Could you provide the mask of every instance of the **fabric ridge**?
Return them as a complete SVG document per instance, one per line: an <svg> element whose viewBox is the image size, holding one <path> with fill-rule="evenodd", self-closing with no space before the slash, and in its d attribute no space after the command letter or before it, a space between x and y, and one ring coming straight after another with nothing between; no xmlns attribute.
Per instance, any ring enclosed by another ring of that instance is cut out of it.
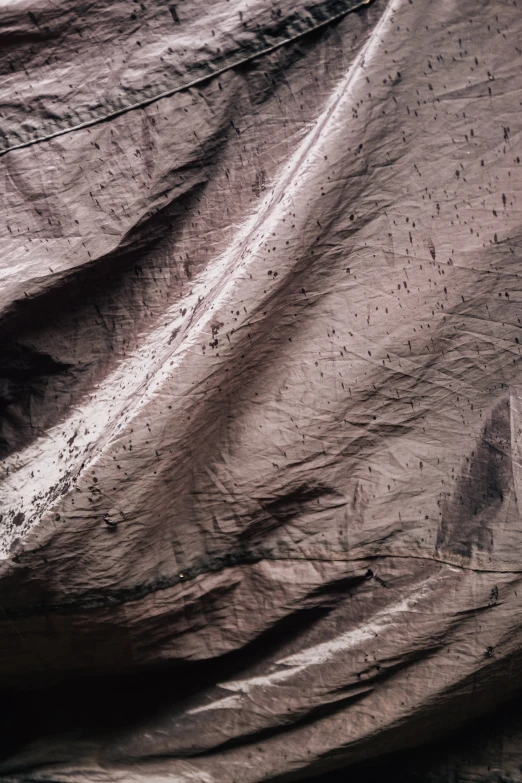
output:
<svg viewBox="0 0 522 783"><path fill-rule="evenodd" d="M404 0L150 2L22 0L2 6L0 113L3 225L0 261L0 687L5 702L0 779L6 783L110 783L281 783L352 771L392 753L423 753L423 746L499 709L520 692L522 537L521 513L521 188L522 16L515 2ZM490 783L482 746L476 763L453 762L474 783ZM432 783L449 780L448 768L434 761ZM518 755L513 750L506 767L515 777Z"/></svg>

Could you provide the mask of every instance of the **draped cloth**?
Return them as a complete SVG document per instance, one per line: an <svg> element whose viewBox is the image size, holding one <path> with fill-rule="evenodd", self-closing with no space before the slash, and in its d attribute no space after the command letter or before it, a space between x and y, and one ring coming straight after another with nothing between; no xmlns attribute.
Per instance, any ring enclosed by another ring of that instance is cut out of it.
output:
<svg viewBox="0 0 522 783"><path fill-rule="evenodd" d="M0 686L9 697L0 781L246 783L300 779L432 739L497 706L521 686L522 493L521 234L522 15L515 2L484 0L287 0L148 2L124 0L16 0L0 7L0 159L3 217L0 262L0 556Z"/></svg>

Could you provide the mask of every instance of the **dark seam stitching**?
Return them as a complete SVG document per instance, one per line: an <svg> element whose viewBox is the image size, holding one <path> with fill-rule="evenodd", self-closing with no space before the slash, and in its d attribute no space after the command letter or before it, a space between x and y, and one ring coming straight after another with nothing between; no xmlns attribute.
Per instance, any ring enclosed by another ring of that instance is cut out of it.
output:
<svg viewBox="0 0 522 783"><path fill-rule="evenodd" d="M0 150L0 157L11 151L49 140L53 138L85 128L116 117L133 110L145 107L152 103L192 87L249 61L279 48L342 17L347 14L369 4L373 0L341 0L342 5L346 4L343 10L324 19L315 24L268 47L251 52L245 56L240 52L241 57L234 59L234 54L221 56L214 60L195 64L194 68L211 68L217 62L226 58L227 62L224 66L204 75L197 77L186 83L173 87L129 105L109 112L101 116L95 117L67 128L62 128L56 131L11 145ZM65 116L61 121L68 120ZM152 88L144 88L149 91Z"/></svg>
<svg viewBox="0 0 522 783"><path fill-rule="evenodd" d="M459 562L460 558L445 558L434 555L396 554L392 552L380 554L362 554L351 557L342 552L333 552L329 555L300 557L293 554L286 556L266 551L244 552L236 555L232 554L217 557L211 562L197 564L184 570L176 576L166 577L150 583L81 598L74 598L60 603L42 602L18 609L0 608L0 620L9 620L29 617L52 611L57 612L68 612L76 610L87 610L122 605L145 598L156 593L193 580L198 577L222 572L233 567L257 563L262 561L343 562L367 562L379 559L410 559L427 560L451 566L476 573L497 573L522 574L522 569L510 568L500 566L496 568L482 568Z"/></svg>

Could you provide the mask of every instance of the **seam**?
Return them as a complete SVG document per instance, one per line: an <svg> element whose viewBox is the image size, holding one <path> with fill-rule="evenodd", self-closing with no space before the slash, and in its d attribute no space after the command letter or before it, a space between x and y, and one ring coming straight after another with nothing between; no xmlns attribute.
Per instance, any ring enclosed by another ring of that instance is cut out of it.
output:
<svg viewBox="0 0 522 783"><path fill-rule="evenodd" d="M522 574L522 567L517 568L509 564L505 564L501 563L495 566L488 567L477 565L472 565L468 563L462 558L458 556L439 556L431 554L416 554L400 552L395 552L355 555L351 557L341 552L334 552L330 554L306 556L301 558L296 556L282 557L266 557L263 559L276 560L301 560L323 562L351 562L390 559L407 559L426 560L458 568L476 573L497 573Z"/></svg>
<svg viewBox="0 0 522 783"><path fill-rule="evenodd" d="M232 55L222 57L202 63L195 64L194 68L211 68L218 62L226 57L226 64L210 72L196 77L188 82L171 87L158 93L122 107L111 110L101 115L79 123L10 145L0 150L0 157L14 150L34 145L117 117L131 111L143 108L155 102L174 94L191 88L225 72L271 52L341 18L347 14L370 4L373 0L340 0L345 7L341 11L321 20L307 28L287 37L276 43L245 55L241 51L239 57ZM65 121L71 117L65 117L60 120Z"/></svg>
<svg viewBox="0 0 522 783"><path fill-rule="evenodd" d="M120 606L144 599L155 594L192 581L200 576L222 573L228 569L240 566L253 565L263 561L278 562L357 562L366 563L377 560L390 559L414 559L440 563L476 573L508 573L513 575L522 573L522 569L500 566L493 568L483 568L463 563L459 557L439 557L431 554L389 553L366 554L362 553L350 555L341 551L322 555L317 554L298 556L294 554L284 555L266 551L246 552L215 557L212 561L201 562L185 569L178 574L149 583L126 588L107 590L80 596L58 603L44 601L18 608L0 607L0 621L5 620L9 621L54 612L84 611Z"/></svg>

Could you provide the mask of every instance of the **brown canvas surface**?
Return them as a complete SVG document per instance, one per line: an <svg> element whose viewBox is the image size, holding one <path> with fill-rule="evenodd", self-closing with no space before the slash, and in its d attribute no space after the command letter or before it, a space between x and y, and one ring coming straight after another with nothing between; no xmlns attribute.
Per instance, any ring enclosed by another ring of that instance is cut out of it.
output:
<svg viewBox="0 0 522 783"><path fill-rule="evenodd" d="M0 7L0 157L3 221L0 260L0 507L0 686L18 702L41 706L40 731L8 743L0 765L2 782L239 783L299 779L430 741L499 706L520 689L522 523L517 491L522 490L521 249L522 14L515 2L478 0L277 1L143 2L17 0ZM66 706L60 726L51 721L54 686Z"/></svg>

